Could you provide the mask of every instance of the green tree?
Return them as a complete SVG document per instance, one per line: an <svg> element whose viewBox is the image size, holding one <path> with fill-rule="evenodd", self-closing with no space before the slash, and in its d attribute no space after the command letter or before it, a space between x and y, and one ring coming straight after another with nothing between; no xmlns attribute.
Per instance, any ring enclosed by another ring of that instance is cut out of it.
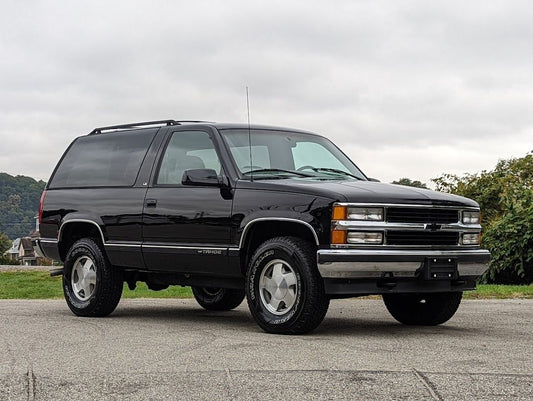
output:
<svg viewBox="0 0 533 401"><path fill-rule="evenodd" d="M412 180L408 178L399 178L401 179L392 182L392 184L402 185L407 186L415 187L424 189L428 189L428 188L425 184L420 181L416 180Z"/></svg>
<svg viewBox="0 0 533 401"><path fill-rule="evenodd" d="M489 270L485 277L487 282L528 284L533 282L533 154L529 153L525 157L500 160L492 171L483 171L478 174L468 174L462 177L446 174L432 180L436 184L437 190L448 192L472 198L480 204L483 216L484 230L482 240L482 245L491 251L492 257Z"/></svg>
<svg viewBox="0 0 533 401"><path fill-rule="evenodd" d="M12 244L11 240L8 237L5 233L1 232L0 233L0 256L2 256L7 250L11 248Z"/></svg>

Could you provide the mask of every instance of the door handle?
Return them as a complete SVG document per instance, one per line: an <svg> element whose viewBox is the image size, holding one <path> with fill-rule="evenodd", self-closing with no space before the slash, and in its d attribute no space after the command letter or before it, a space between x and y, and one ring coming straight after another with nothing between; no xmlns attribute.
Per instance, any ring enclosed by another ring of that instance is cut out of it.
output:
<svg viewBox="0 0 533 401"><path fill-rule="evenodd" d="M153 208L157 206L157 200L155 199L147 199L145 203L146 208L147 207L151 207Z"/></svg>

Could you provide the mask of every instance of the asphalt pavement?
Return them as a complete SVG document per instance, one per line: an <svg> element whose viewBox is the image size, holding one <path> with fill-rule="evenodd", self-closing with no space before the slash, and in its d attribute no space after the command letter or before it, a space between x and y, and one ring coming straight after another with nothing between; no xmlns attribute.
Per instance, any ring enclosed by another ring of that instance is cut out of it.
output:
<svg viewBox="0 0 533 401"><path fill-rule="evenodd" d="M437 327L410 327L399 325L388 313L380 300L354 299L333 301L322 325L313 334L302 336L282 336L263 333L253 321L245 303L231 312L206 312L192 300L137 300L121 300L116 312L106 318L80 318L73 315L62 300L0 300L0 400L371 400L533 400L533 300L464 301L452 321Z"/></svg>

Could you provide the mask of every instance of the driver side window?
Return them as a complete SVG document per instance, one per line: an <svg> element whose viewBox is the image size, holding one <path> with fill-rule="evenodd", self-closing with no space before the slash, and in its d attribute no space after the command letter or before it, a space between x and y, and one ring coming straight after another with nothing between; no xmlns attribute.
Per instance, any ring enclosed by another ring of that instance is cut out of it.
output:
<svg viewBox="0 0 533 401"><path fill-rule="evenodd" d="M207 132L202 131L183 131L179 132L174 132L167 146L161 162L156 182L159 185L182 185L183 172L189 169L212 169L220 173L221 169L221 165L213 143Z"/></svg>

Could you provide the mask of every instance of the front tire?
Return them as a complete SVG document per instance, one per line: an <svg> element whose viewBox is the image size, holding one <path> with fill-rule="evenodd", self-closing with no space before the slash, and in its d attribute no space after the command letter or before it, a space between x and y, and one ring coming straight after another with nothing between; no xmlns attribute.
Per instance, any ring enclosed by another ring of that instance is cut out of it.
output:
<svg viewBox="0 0 533 401"><path fill-rule="evenodd" d="M384 294L383 299L386 306L391 315L398 321L406 325L415 325L432 326L441 324L449 320L456 312L460 304L462 297L462 292L448 292L446 293L431 293L409 294Z"/></svg>
<svg viewBox="0 0 533 401"><path fill-rule="evenodd" d="M219 288L203 287L192 287L193 294L197 302L206 310L223 311L232 310L241 304L245 296L244 290Z"/></svg>
<svg viewBox="0 0 533 401"><path fill-rule="evenodd" d="M251 258L246 279L246 294L249 308L253 317L259 326L266 332L280 334L302 334L312 331L322 322L329 306L329 299L325 296L323 280L318 271L316 264L314 251L310 244L301 239L292 237L278 237L269 240L260 245Z"/></svg>
<svg viewBox="0 0 533 401"><path fill-rule="evenodd" d="M63 285L64 294L67 304L73 313L79 316L94 317L105 317L114 311L120 300L123 287L122 271L110 265L98 244L90 238L84 238L75 242L69 250L64 264Z"/></svg>

